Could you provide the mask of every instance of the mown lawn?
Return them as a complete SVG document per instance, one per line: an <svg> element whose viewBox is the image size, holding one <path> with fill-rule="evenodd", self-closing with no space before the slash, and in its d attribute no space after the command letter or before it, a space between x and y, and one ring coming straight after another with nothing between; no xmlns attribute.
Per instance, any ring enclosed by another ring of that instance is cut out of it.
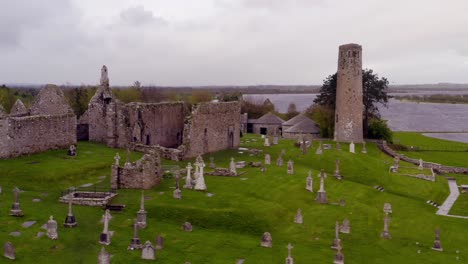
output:
<svg viewBox="0 0 468 264"><path fill-rule="evenodd" d="M248 167L237 171L245 173L238 177L204 176L209 192L215 194L211 198L202 192L182 190L183 200L172 199L174 180L167 179L159 186L145 192L149 226L139 232L142 241L153 240L161 233L165 238L165 248L157 253L157 263L200 263L231 264L244 257L247 263L262 264L283 263L287 253L286 244L294 244L293 255L296 263L332 263L334 252L330 248L334 235L335 221L347 218L351 221L351 235L341 234L346 263L452 263L458 255L460 263L468 262L468 220L435 216L435 208L426 204L427 199L442 203L449 193L445 177L438 177L435 183L388 173L388 167L394 161L383 154L372 144L368 144L368 154L360 153L361 146L357 145L357 155L346 152L347 144L342 144L342 150L325 150L323 155L315 155L316 143L304 157L291 140L282 140L279 145L266 148L258 136L249 135L243 138L242 147L262 149L271 154L273 165L282 148L286 150L285 164L290 157L295 163L295 175L287 175L286 166L269 165L266 172ZM97 144L79 142L77 158L68 158L65 151L53 151L16 159L0 161L0 184L3 188L0 201L0 242L10 241L16 246L18 263L96 263L101 246L98 241L102 226L99 221L103 213L102 209L75 205L74 210L79 226L74 229L59 228L59 238L56 242L45 237L35 238L40 226L53 214L60 224L66 216L67 206L57 201L63 189L88 183L96 183L99 188L109 188L110 165L117 150L125 161L125 151L113 149ZM115 202L127 205L123 213L114 213L109 228L115 232L111 245L105 248L113 255L111 263L143 263L139 251L127 251L133 231L131 226L139 208L140 190L120 190ZM315 194L305 191L307 172L312 169L314 177L314 190L318 189L318 171L323 168L328 174L325 187L331 204L321 205L314 203ZM265 155L251 156L245 151L242 155L236 150L228 150L203 156L207 166L211 155L219 167L227 167L230 157L247 161L263 161ZM12 200L11 190L15 185L24 191L19 197L25 214L24 218L15 218L8 215ZM393 213L390 228L392 239L387 241L380 238L383 225L383 205L387 201L393 205ZM441 227L444 252L431 251L434 230ZM260 248L260 238L266 230L273 236L273 248ZM341 159L341 170L344 180L339 182L333 176L336 158ZM303 209L304 225L294 224L293 219L298 208ZM193 233L183 232L180 227L185 220L193 223ZM22 222L34 220L39 222L28 229L21 227ZM177 165L184 167L188 161L174 162L164 161L165 165ZM8 236L11 231L22 231L19 237ZM345 207L334 204L343 198L346 202ZM374 190L375 185L384 186L385 192ZM141 154L134 153L131 159L136 160ZM41 198L41 203L31 202L35 198ZM103 182L98 177L108 176Z"/></svg>

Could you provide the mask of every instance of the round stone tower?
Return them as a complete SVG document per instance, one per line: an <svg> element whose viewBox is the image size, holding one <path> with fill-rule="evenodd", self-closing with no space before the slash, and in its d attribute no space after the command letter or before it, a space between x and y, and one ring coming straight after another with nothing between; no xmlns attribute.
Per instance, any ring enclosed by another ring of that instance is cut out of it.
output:
<svg viewBox="0 0 468 264"><path fill-rule="evenodd" d="M337 79L336 102L334 140L340 142L351 142L358 143L363 142L363 92L362 69L362 47L357 44L347 44L339 46L339 51Z"/></svg>

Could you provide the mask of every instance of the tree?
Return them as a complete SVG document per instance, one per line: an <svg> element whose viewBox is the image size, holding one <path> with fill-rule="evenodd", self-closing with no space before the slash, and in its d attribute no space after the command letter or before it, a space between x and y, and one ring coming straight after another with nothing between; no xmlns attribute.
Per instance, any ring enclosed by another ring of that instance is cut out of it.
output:
<svg viewBox="0 0 468 264"><path fill-rule="evenodd" d="M296 104L292 102L291 102L288 107L288 108L287 112L286 117L288 120L295 116L299 114L299 112L297 110Z"/></svg>
<svg viewBox="0 0 468 264"><path fill-rule="evenodd" d="M3 105L4 110L8 113L9 113L16 100L16 98L14 95L14 91L6 86L4 85L3 84L0 88L0 105Z"/></svg>
<svg viewBox="0 0 468 264"><path fill-rule="evenodd" d="M378 75L374 73L372 69L363 69L363 103L364 107L363 118L363 128L364 136L367 137L369 128L369 120L372 118L381 118L378 109L378 103L382 104L386 107L388 100L387 94L389 81L384 77L380 78ZM325 80L320 89L320 93L314 101L314 103L334 110L336 102L337 73L328 76Z"/></svg>

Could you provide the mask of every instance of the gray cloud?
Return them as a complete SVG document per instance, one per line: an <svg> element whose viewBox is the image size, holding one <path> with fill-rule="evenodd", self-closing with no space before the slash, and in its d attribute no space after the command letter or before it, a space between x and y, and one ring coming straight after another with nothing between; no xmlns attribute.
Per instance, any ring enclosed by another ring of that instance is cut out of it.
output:
<svg viewBox="0 0 468 264"><path fill-rule="evenodd" d="M153 24L166 25L167 23L168 22L161 17L156 17L153 13L153 12L149 10L144 10L146 9L142 6L137 6L133 7L130 7L124 10L120 13L120 17L122 21L123 22L129 25L134 26L140 26L149 24Z"/></svg>

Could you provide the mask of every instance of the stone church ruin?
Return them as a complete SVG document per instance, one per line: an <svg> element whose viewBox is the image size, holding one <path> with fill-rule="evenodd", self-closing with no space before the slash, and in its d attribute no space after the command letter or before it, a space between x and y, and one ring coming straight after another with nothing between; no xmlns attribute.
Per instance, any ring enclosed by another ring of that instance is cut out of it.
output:
<svg viewBox="0 0 468 264"><path fill-rule="evenodd" d="M162 158L177 160L191 158L208 153L239 146L240 137L240 102L233 102L201 103L190 107L183 102L149 103L131 103L125 104L118 100L110 88L107 67L103 66L101 72L101 83L89 104L88 111L80 118L79 125L88 127L87 134L79 137L87 138L91 141L105 143L108 147L121 148L127 148L139 151L147 152L151 150L159 152Z"/></svg>
<svg viewBox="0 0 468 264"><path fill-rule="evenodd" d="M0 106L0 158L9 158L36 153L52 149L58 149L67 148L71 145L76 143L76 117L69 105L66 102L63 91L58 87L54 85L48 84L39 93L35 99L30 109L27 109L23 103L19 100L16 101L11 110L8 116Z"/></svg>

